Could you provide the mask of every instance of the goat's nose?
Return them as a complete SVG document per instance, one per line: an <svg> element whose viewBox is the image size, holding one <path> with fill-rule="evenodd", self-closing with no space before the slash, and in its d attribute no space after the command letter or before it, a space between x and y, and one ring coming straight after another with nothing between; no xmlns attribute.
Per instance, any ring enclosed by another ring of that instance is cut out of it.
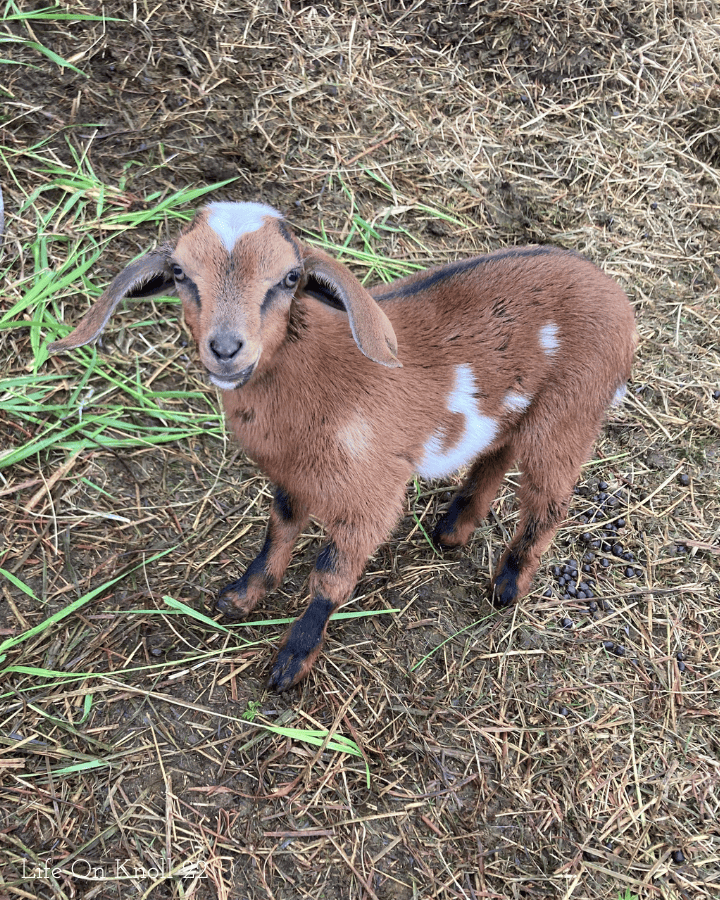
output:
<svg viewBox="0 0 720 900"><path fill-rule="evenodd" d="M243 346L243 341L237 335L231 334L225 334L209 339L209 345L210 349L215 357L221 362L225 363L231 361L239 352Z"/></svg>

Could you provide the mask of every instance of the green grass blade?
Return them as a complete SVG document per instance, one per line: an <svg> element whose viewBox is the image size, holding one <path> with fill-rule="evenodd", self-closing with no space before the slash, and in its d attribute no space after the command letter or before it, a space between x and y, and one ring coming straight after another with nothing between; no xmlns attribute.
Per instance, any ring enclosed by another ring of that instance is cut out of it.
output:
<svg viewBox="0 0 720 900"><path fill-rule="evenodd" d="M225 626L215 621L209 617L178 600L169 596L165 595L162 600L174 611L180 612L195 619L205 625L215 630L219 630L228 633L230 630Z"/></svg>
<svg viewBox="0 0 720 900"><path fill-rule="evenodd" d="M22 43L26 46L34 49L44 55L50 60L62 68L68 68L78 74L88 78L87 74L59 55L46 46L34 41L27 41L23 40Z"/></svg>
<svg viewBox="0 0 720 900"><path fill-rule="evenodd" d="M0 568L0 575L4 576L9 581L16 587L36 602L41 602L35 595L33 591L23 582L13 574L3 568Z"/></svg>
<svg viewBox="0 0 720 900"><path fill-rule="evenodd" d="M175 549L174 547L160 552L136 565L129 568L119 575L97 587L73 601L46 619L19 635L7 639L0 643L0 654L4 654L8 650L36 635L42 633L87 604L92 600L133 572L163 557ZM0 663L5 657L4 655L0 657Z"/></svg>

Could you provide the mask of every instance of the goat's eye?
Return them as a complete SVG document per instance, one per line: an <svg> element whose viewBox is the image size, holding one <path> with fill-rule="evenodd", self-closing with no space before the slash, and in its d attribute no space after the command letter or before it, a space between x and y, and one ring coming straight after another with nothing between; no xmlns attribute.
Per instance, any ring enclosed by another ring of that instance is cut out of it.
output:
<svg viewBox="0 0 720 900"><path fill-rule="evenodd" d="M291 270L285 277L282 283L284 287L289 288L294 288L298 283L300 279L300 273L296 270Z"/></svg>
<svg viewBox="0 0 720 900"><path fill-rule="evenodd" d="M185 279L185 274L183 270L179 265L175 264L172 268L174 277L176 281L180 282Z"/></svg>

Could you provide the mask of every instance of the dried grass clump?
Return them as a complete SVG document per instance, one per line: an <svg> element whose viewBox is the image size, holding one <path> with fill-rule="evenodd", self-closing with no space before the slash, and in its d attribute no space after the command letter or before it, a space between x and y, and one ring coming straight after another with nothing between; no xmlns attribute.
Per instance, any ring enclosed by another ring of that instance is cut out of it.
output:
<svg viewBox="0 0 720 900"><path fill-rule="evenodd" d="M1 569L0 895L12 897L519 898L712 900L718 893L720 546L719 342L720 28L716 2L575 2L242 4L199 0L170 5L68 3L49 13L9 4L1 26L5 115L0 130L5 226L1 323L0 496L3 513ZM201 381L174 304L128 304L98 351L46 362L42 346L79 314L114 271L188 217L205 190L217 198L260 199L283 208L300 229L341 248L358 273L373 280L507 244L547 241L586 252L624 285L634 302L641 342L628 401L613 413L531 596L510 614L497 614L484 599L495 556L515 524L512 475L468 552L437 558L423 535L448 497L448 485L412 485L406 520L371 564L311 677L296 694L279 697L263 692L268 647L300 609L318 528L308 529L284 584L252 623L226 631L210 622L213 593L256 554L270 498L268 485L226 437L215 398ZM589 540L608 540L607 520L588 515L600 479L624 499L613 511L637 573L592 561L596 604L561 596L552 567L585 554Z"/></svg>

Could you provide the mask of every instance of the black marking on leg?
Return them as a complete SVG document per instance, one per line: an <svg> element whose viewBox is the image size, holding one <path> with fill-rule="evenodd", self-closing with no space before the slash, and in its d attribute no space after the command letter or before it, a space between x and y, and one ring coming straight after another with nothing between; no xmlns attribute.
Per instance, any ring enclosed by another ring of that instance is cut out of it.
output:
<svg viewBox="0 0 720 900"><path fill-rule="evenodd" d="M565 516L567 505L568 504L551 502L548 505L544 523L546 527L555 527L562 521Z"/></svg>
<svg viewBox="0 0 720 900"><path fill-rule="evenodd" d="M274 499L275 507L283 521L291 521L294 517L292 506L291 497L281 488L277 488Z"/></svg>
<svg viewBox="0 0 720 900"><path fill-rule="evenodd" d="M527 521L523 530L519 538L514 552L520 559L524 559L530 549L537 540L538 534L542 527L541 522L533 516L530 516Z"/></svg>
<svg viewBox="0 0 720 900"><path fill-rule="evenodd" d="M563 507L555 503L549 503L543 518L532 515L529 516L521 533L516 543L515 552L519 559L523 562L543 532L557 527L564 515Z"/></svg>
<svg viewBox="0 0 720 900"><path fill-rule="evenodd" d="M499 607L507 607L517 599L517 579L540 535L549 528L554 526L562 516L560 509L557 505L551 503L543 520L533 515L529 516L515 545L508 555L503 566L496 575L493 582L493 603Z"/></svg>
<svg viewBox="0 0 720 900"><path fill-rule="evenodd" d="M296 620L291 628L285 645L279 652L268 681L268 686L283 691L291 687L300 674L308 656L316 649L322 640L324 629L334 609L333 604L325 597L317 594L300 618Z"/></svg>
<svg viewBox="0 0 720 900"><path fill-rule="evenodd" d="M337 567L338 555L338 551L335 543L331 541L318 555L315 566L316 571L320 572L335 573Z"/></svg>
<svg viewBox="0 0 720 900"><path fill-rule="evenodd" d="M274 580L266 571L267 558L272 544L272 535L268 532L264 544L260 552L250 564L240 579L228 584L221 589L215 603L215 608L228 618L233 619L239 619L244 617L245 613L239 610L225 595L236 592L241 597L246 594L251 578L263 578L267 588L274 587Z"/></svg>
<svg viewBox="0 0 720 900"><path fill-rule="evenodd" d="M501 569L496 575L493 584L493 594L492 599L495 606L503 608L511 605L516 600L517 594L517 580L520 572L521 562L514 552L511 550Z"/></svg>
<svg viewBox="0 0 720 900"><path fill-rule="evenodd" d="M471 496L463 491L456 494L446 512L438 521L433 532L432 539L435 546L439 549L443 549L452 546L444 542L443 538L451 535L454 531L459 517L463 511L467 508L471 501Z"/></svg>
<svg viewBox="0 0 720 900"><path fill-rule="evenodd" d="M266 568L267 559L272 545L272 537L269 532L260 552L250 564L247 569L243 578L247 582L253 577L263 576L268 579Z"/></svg>

